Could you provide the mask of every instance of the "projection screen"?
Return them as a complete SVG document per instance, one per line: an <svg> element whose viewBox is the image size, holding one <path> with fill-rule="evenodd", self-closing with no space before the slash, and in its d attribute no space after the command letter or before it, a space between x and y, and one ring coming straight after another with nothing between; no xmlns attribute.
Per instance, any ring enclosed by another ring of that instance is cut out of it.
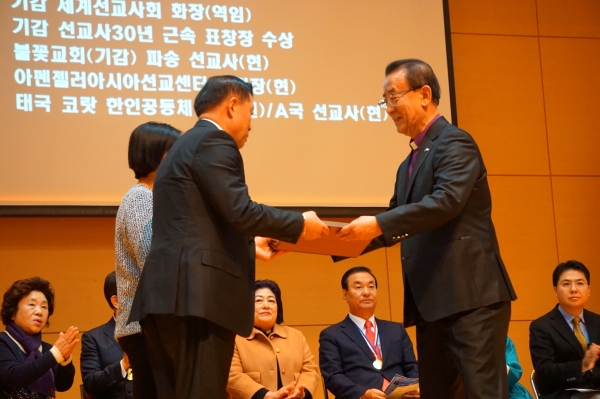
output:
<svg viewBox="0 0 600 399"><path fill-rule="evenodd" d="M441 112L447 119L452 120L451 66L443 0L377 0L361 1L321 0L219 0L215 3L191 1L83 0L2 0L0 7L0 41L2 93L0 111L4 127L0 140L0 205L118 205L126 190L136 182L126 160L129 133L140 124L151 120L168 123L186 132L197 121L193 108L194 97L210 75L234 74L254 84L255 113L248 142L242 150L248 186L253 200L276 206L329 207L386 207L391 195L397 167L409 151L408 138L397 133L393 124L377 103L381 99L385 65L394 60L404 58L420 58L431 64L442 86Z"/></svg>

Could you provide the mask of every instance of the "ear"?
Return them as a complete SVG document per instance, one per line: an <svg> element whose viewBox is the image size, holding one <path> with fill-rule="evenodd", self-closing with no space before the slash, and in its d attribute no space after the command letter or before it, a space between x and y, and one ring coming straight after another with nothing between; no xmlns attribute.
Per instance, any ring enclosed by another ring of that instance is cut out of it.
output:
<svg viewBox="0 0 600 399"><path fill-rule="evenodd" d="M347 290L343 289L342 290L342 297L345 302L348 302L347 295Z"/></svg>
<svg viewBox="0 0 600 399"><path fill-rule="evenodd" d="M227 113L229 118L233 118L238 107L240 102L239 98L235 96L231 96L227 101Z"/></svg>
<svg viewBox="0 0 600 399"><path fill-rule="evenodd" d="M556 297L557 295L557 287L555 286L553 287L555 294Z"/></svg>
<svg viewBox="0 0 600 399"><path fill-rule="evenodd" d="M421 88L421 95L422 99L421 102L423 106L427 106L432 100L432 91L430 87L431 86L425 85Z"/></svg>
<svg viewBox="0 0 600 399"><path fill-rule="evenodd" d="M110 299L111 303L116 310L118 307L118 299L116 295L112 295Z"/></svg>

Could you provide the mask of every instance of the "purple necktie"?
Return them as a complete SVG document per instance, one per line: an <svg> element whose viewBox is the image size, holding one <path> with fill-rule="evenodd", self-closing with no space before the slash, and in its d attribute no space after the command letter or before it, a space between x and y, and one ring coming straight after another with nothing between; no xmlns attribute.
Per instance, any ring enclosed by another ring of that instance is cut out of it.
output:
<svg viewBox="0 0 600 399"><path fill-rule="evenodd" d="M418 152L418 145L413 141L410 142L410 143L412 151L411 152L411 157L409 167L409 172L408 176L410 180L410 178L412 174L413 166L415 162Z"/></svg>

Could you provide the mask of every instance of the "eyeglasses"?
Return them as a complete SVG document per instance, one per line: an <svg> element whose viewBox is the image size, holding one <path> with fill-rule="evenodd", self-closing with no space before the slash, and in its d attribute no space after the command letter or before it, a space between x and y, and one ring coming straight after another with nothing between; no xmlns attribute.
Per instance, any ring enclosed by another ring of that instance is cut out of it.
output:
<svg viewBox="0 0 600 399"><path fill-rule="evenodd" d="M395 106L400 99L406 94L411 91L417 90L423 87L424 86L419 86L395 93L390 96L389 101L389 105L385 98L381 99L378 103L380 107L385 109L389 106Z"/></svg>

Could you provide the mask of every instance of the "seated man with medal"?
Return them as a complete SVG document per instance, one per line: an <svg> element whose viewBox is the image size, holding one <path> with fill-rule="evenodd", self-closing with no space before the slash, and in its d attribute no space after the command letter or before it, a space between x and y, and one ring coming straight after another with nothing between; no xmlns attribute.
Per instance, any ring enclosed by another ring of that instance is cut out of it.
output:
<svg viewBox="0 0 600 399"><path fill-rule="evenodd" d="M323 330L320 335L319 342L320 367L327 389L338 399L381 399L386 398L385 392L391 380L397 375L414 378L418 378L418 368L412 344L402 324L378 319L374 315L377 304L377 279L368 267L358 266L347 270L341 281L343 298L349 306L349 315L342 321Z"/></svg>

